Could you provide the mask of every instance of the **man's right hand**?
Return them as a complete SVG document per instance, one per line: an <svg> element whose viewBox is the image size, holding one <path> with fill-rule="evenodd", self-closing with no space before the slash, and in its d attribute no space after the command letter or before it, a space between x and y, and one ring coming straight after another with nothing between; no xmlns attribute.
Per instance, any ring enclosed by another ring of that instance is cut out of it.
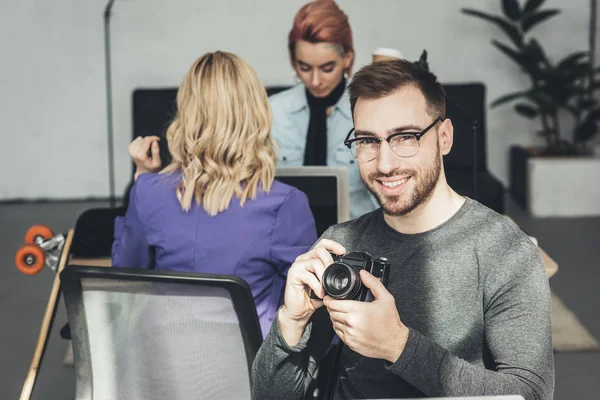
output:
<svg viewBox="0 0 600 400"><path fill-rule="evenodd" d="M300 340L310 317L323 304L322 300L325 295L321 282L321 278L326 267L333 263L333 259L329 251L339 255L345 254L346 250L342 245L327 239L322 239L308 252L297 257L288 272L284 297L284 304L279 311L278 318L280 329L288 345L295 346ZM309 296L312 289L319 299L313 299Z"/></svg>

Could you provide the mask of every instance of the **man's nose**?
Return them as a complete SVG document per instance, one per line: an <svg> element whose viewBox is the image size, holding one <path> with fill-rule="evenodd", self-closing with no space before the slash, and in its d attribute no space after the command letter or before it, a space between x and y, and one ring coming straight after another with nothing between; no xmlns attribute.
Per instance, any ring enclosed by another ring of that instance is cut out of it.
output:
<svg viewBox="0 0 600 400"><path fill-rule="evenodd" d="M376 158L377 166L378 171L383 174L387 174L393 171L399 167L400 161L400 157L395 154L391 148L390 144L385 140L380 143L378 157Z"/></svg>

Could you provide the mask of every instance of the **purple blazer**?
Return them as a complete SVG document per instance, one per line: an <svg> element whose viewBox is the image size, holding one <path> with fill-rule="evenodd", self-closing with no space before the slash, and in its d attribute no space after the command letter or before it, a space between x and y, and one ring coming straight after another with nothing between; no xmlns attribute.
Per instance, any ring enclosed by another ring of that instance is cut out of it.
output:
<svg viewBox="0 0 600 400"><path fill-rule="evenodd" d="M189 212L184 212L176 196L176 188L181 178L180 174L167 174L145 173L140 175L131 190L126 216L116 218L112 258L113 267L144 268L177 271L235 275L245 280L251 288L257 309L263 336L267 334L277 311L283 300L283 291L288 270L297 256L308 251L317 239L314 220L305 193L275 180L269 193L260 190L255 199L248 200L242 208L238 199L234 197L226 210L212 217L194 202Z"/></svg>

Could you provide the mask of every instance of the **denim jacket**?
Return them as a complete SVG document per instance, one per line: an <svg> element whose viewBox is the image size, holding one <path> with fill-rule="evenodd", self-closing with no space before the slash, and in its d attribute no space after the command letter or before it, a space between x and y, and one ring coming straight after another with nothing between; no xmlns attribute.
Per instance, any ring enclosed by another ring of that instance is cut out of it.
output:
<svg viewBox="0 0 600 400"><path fill-rule="evenodd" d="M307 132L310 116L304 85L300 84L285 91L275 94L269 98L274 117L272 131L272 135L279 148L278 165L285 166L297 166L303 164ZM327 165L334 166L344 166L348 168L349 174L350 206L350 218L354 219L377 208L378 204L362 182L356 161L349 150L343 142L353 125L349 99L347 91L346 90L327 118Z"/></svg>

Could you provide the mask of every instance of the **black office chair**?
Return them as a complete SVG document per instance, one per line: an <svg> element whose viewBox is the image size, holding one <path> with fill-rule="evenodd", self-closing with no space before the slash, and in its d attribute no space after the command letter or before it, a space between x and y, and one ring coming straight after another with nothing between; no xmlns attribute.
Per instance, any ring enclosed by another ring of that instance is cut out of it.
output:
<svg viewBox="0 0 600 400"><path fill-rule="evenodd" d="M486 126L486 87L481 83L476 82L461 84L443 84L446 95L446 112L454 127L454 142L451 152L444 157L444 164L447 180L450 186L460 194L473 198L500 214L504 214L504 194L505 190L501 182L488 170L487 161ZM473 133L473 121L477 122L477 130Z"/></svg>
<svg viewBox="0 0 600 400"><path fill-rule="evenodd" d="M77 219L74 230L74 235L71 247L70 253L73 257L82 258L100 258L111 257L111 252L114 235L114 226L116 217L125 215L126 210L123 206L119 208L97 208L85 210Z"/></svg>
<svg viewBox="0 0 600 400"><path fill-rule="evenodd" d="M249 399L251 365L263 339L251 291L245 281L233 276L112 268L70 266L60 274L71 331L76 374L76 399L182 399L199 398L222 399Z"/></svg>
<svg viewBox="0 0 600 400"><path fill-rule="evenodd" d="M112 251L112 245L114 238L114 226L116 217L125 215L126 208L121 207L119 208L96 208L86 210L80 214L76 221L73 238L69 252L70 257L82 259L110 258ZM62 339L71 340L71 336L69 323L66 323L60 330L60 335Z"/></svg>
<svg viewBox="0 0 600 400"><path fill-rule="evenodd" d="M267 96L269 96L269 97L273 95L291 88L291 86L281 85L279 86L270 86L266 87Z"/></svg>

